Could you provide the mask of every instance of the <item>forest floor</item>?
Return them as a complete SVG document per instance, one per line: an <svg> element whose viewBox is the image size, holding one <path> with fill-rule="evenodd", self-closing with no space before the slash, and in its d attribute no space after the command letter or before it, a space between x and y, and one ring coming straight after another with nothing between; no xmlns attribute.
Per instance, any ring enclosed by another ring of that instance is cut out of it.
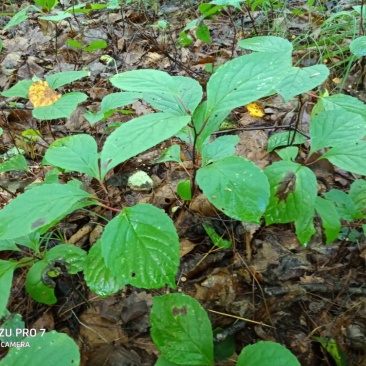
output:
<svg viewBox="0 0 366 366"><path fill-rule="evenodd" d="M131 206L140 202L149 202L163 209L173 218L181 243L181 263L177 279L178 291L194 297L207 310L214 329L221 328L221 336L235 340L236 353L217 365L233 365L243 346L262 340L278 341L292 351L302 365L366 365L366 240L359 227L344 227L343 237L329 245L325 245L320 223L316 220L317 232L305 248L299 244L292 224L260 226L245 230L242 223L228 218L199 197L195 197L195 205L175 213L173 209L177 204L176 185L186 174L177 163L152 163L163 149L174 143L180 144L186 169L190 169L190 148L177 139L171 139L117 167L107 181L110 201L117 207ZM108 79L117 72L146 68L165 71L170 74L194 77L204 88L210 76L210 69L243 54L244 50L236 45L239 40L257 35L278 35L298 43L293 54L294 65L303 66L325 63L331 70L331 76L322 87L332 94L345 93L364 99L364 87L354 87L362 65L355 59L350 63L341 63L350 53L335 51L349 45L349 21L342 17L334 19L335 31L325 22L339 12L352 12L351 1L322 1L323 9L308 8L306 1L284 1L277 7L258 8L250 11L243 5L242 12L230 6L219 15L205 21L210 31L211 44L200 41L191 30L193 42L184 48L177 41L179 34L188 22L199 17L196 3L192 1L152 3L133 1L121 9L111 10L105 9L75 16L55 23L39 19L33 12L23 23L0 33L4 48L0 54L0 90L7 90L19 80L30 79L36 74L40 79L55 72L87 68L91 74L89 78L72 83L69 90L85 92L89 97L88 101L80 105L70 118L43 122L34 119L30 107L11 107L5 97L0 98L0 126L3 130L0 153L4 154L14 146L24 148L32 172L9 172L1 174L0 204L3 205L33 182L43 180L45 173L40 165L46 148L54 139L79 133L90 133L101 141L105 138L105 130L111 123L131 120L130 114L114 114L98 126L90 126L83 115L88 110L97 110L103 97L115 90ZM149 335L149 314L153 296L165 293L168 289L150 291L127 287L115 295L103 299L90 292L80 276L63 276L57 279L57 304L48 306L35 302L24 290L26 269L16 272L8 308L13 313L21 313L28 328L40 327L67 333L74 338L81 350L83 365L153 365L159 354ZM258 101L265 111L263 117L252 116L245 107L234 110L229 117L230 126L219 133L236 134L240 140L235 152L263 168L278 158L275 153L266 154L267 140L274 132L286 131L286 126L297 122L300 129L307 132L311 112L316 100L311 94L285 103L278 95ZM59 230L67 241L87 250L100 234L101 224L91 212L79 211L62 220ZM318 178L319 190L335 188L347 190L356 176L334 168L329 162L310 166ZM156 184L151 192L132 191L126 184L126 176L137 170L145 170ZM219 235L233 242L229 250L216 250L202 226L204 220L209 220ZM87 46L92 40L106 40L108 47L91 52L67 46L67 39L74 39ZM30 146L21 142L22 130L39 129L43 139ZM0 13L15 13L25 6L24 2L8 0L1 3ZM135 116L150 113L152 107L138 100L127 109ZM325 43L338 32L343 44ZM102 55L110 55L116 61L107 65L101 60ZM11 16L0 16L0 30L9 20ZM6 260L12 257L12 252L2 251L0 258ZM333 357L326 350L333 341ZM0 350L0 358L5 355L5 350ZM322 46L313 46L314 40Z"/></svg>

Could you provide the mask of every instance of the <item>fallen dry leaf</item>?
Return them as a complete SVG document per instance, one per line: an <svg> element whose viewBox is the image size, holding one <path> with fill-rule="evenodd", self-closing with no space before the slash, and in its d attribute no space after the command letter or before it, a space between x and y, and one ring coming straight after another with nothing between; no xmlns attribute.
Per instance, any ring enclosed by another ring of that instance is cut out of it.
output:
<svg viewBox="0 0 366 366"><path fill-rule="evenodd" d="M33 83L30 87L28 92L28 96L30 101L34 107L42 107L51 105L56 102L60 97L61 99L61 94L59 94L55 91L51 89L46 81L38 81Z"/></svg>

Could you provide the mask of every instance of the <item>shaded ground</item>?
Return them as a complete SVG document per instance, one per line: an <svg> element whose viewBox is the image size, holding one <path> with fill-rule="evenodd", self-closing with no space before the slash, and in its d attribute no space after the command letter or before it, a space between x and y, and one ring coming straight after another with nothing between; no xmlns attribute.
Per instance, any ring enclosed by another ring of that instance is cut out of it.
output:
<svg viewBox="0 0 366 366"><path fill-rule="evenodd" d="M173 218L181 240L181 265L177 279L178 290L196 298L208 312L214 328L221 327L221 339L234 335L237 353L246 345L261 340L270 340L282 343L296 355L302 365L336 365L334 361L314 337L330 338L335 340L347 359L347 365L366 365L366 242L364 236L354 239L347 237L326 247L320 229L306 249L300 246L291 225L249 228L220 214L200 195L189 206L174 213L172 208L181 205L175 194L175 186L187 173L176 164L153 164L152 160L166 147L174 143L181 144L186 169L191 169L189 148L177 140L172 139L114 169L114 173L108 177L108 201L118 208L146 201L164 209ZM237 40L253 35L256 29L260 35L270 32L287 36L318 33L321 22L333 14L335 5L330 1L324 11L295 17L282 9L248 13L231 10L208 22L212 43L208 45L197 39L187 48L176 46L176 39L188 20L197 18L196 5L172 3L151 7L142 4L125 7L122 11L98 11L59 22L57 27L34 16L20 25L0 34L2 41L0 88L6 90L18 80L31 78L34 74L41 78L57 71L78 70L87 65L91 73L90 79L73 83L69 88L89 94L88 102L80 106L70 119L41 123L33 118L28 104L12 108L4 98L0 99L0 125L4 130L0 154L16 145L26 150L32 172L1 174L1 205L37 179L42 180L46 171L40 167L42 154L54 139L85 131L102 140L107 126L113 122L130 120L130 115L114 114L105 123L92 128L83 117L84 111L98 109L101 99L113 91L108 78L118 72L142 68L152 68L197 78L204 87L210 75L204 69L209 64L219 65L244 52L236 46ZM80 346L84 365L153 365L158 353L149 336L149 313L153 295L164 294L166 290L146 291L128 287L116 295L103 300L89 292L83 284L83 279L65 275L57 279L58 303L51 307L36 303L24 292L25 271L16 273L9 306L9 311L21 313L29 328L41 327L69 333ZM301 127L306 131L310 112L316 100L306 95L301 106L296 102L284 104L278 96L261 101L266 113L263 118L251 117L245 108L235 110L230 117L235 129L225 133L236 133L240 138L236 154L249 158L262 168L277 158L266 154L266 143L270 134L293 123L299 114ZM60 230L69 243L88 249L100 235L101 225L94 213L76 212L61 223ZM347 189L354 178L327 165L313 165L319 179L319 189ZM151 192L135 192L126 186L126 176L137 169L143 169L153 178L155 185ZM217 232L234 243L232 250L214 250L202 226L204 220L209 220ZM96 39L106 40L109 48L89 53L67 47L65 41L71 38L87 44ZM305 48L294 53L294 61L304 65L322 62L319 52L309 52ZM28 128L40 129L43 138L31 147L20 141L21 132ZM361 96L363 91L358 80L358 67L356 63L351 74L352 83L346 92ZM341 55L328 59L334 77L342 77ZM129 108L136 116L152 111L148 105L137 102ZM150 27L165 18L172 26L167 30ZM105 54L112 56L117 63L105 65L99 57ZM4 2L2 12L10 12L19 5ZM8 259L14 254L0 251L0 259ZM289 2L292 8L306 9L299 2ZM330 80L326 87L334 91L338 84ZM349 3L337 2L343 11L349 9ZM233 365L236 359L234 355L222 364ZM0 17L0 28L7 23L9 17ZM111 213L97 212L111 218ZM86 182L94 189L93 182Z"/></svg>

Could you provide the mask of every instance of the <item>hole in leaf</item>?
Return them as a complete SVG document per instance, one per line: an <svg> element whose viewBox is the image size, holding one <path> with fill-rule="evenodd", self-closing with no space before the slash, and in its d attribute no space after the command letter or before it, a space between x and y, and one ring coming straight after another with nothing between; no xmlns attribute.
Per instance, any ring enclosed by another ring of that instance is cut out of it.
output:
<svg viewBox="0 0 366 366"><path fill-rule="evenodd" d="M135 272L131 272L131 277L135 277L136 275L136 273Z"/></svg>

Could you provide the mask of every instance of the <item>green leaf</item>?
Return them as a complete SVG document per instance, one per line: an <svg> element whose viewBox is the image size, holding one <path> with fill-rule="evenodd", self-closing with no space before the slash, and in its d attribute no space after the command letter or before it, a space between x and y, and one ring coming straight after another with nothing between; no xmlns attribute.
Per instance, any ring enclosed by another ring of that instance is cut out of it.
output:
<svg viewBox="0 0 366 366"><path fill-rule="evenodd" d="M72 244L60 244L47 251L45 259L48 262L61 260L61 262L65 261L68 264L67 269L70 274L75 274L83 270L86 266L86 261L87 255L86 251Z"/></svg>
<svg viewBox="0 0 366 366"><path fill-rule="evenodd" d="M94 51L106 48L108 44L107 43L105 40L93 40L88 46L84 48L85 51L90 52L94 52Z"/></svg>
<svg viewBox="0 0 366 366"><path fill-rule="evenodd" d="M349 196L354 204L355 210L355 218L357 219L361 219L366 218L366 182L365 180L357 179L359 180L355 180L352 184L349 192Z"/></svg>
<svg viewBox="0 0 366 366"><path fill-rule="evenodd" d="M288 146L288 147L281 149L277 149L276 152L281 158L283 160L290 161L294 161L296 158L298 154L299 150L299 148L295 146Z"/></svg>
<svg viewBox="0 0 366 366"><path fill-rule="evenodd" d="M291 131L289 132L285 132L277 133L273 135L268 139L268 143L267 152L270 152L279 147L284 146L288 146L291 142L293 138L293 134L295 133L295 137L293 141L292 145L297 145L305 143L308 139L303 135L295 131Z"/></svg>
<svg viewBox="0 0 366 366"><path fill-rule="evenodd" d="M86 94L79 92L72 92L65 94L53 104L48 106L42 107L37 107L33 109L32 113L35 118L42 120L49 120L61 118L69 118L79 103L81 103L88 98Z"/></svg>
<svg viewBox="0 0 366 366"><path fill-rule="evenodd" d="M67 71L63 72L60 72L47 77L46 80L49 85L51 89L56 89L62 86L90 75L89 71Z"/></svg>
<svg viewBox="0 0 366 366"><path fill-rule="evenodd" d="M342 350L337 344L336 340L331 338L319 337L313 337L316 341L320 342L323 348L327 350L327 352L331 355L335 362L337 366L347 366L347 362L345 354Z"/></svg>
<svg viewBox="0 0 366 366"><path fill-rule="evenodd" d="M56 15L41 16L38 18L44 20L49 21L58 22L67 18L70 18L72 15L66 12L62 11L58 11Z"/></svg>
<svg viewBox="0 0 366 366"><path fill-rule="evenodd" d="M231 156L235 154L235 147L237 143L238 143L240 139L237 135L229 135L225 136L221 136L217 138L211 143L204 145L202 151L202 167L216 161L218 161L226 157Z"/></svg>
<svg viewBox="0 0 366 366"><path fill-rule="evenodd" d="M6 161L0 164L0 173L1 173L14 170L23 171L28 171L28 167L27 162L23 155L19 154L18 154Z"/></svg>
<svg viewBox="0 0 366 366"><path fill-rule="evenodd" d="M268 179L270 186L270 201L264 216L267 225L274 223L287 223L295 221L302 217L307 218L314 209L315 199L317 195L317 182L314 174L309 168L293 162L287 161L280 161L268 166L264 171Z"/></svg>
<svg viewBox="0 0 366 366"><path fill-rule="evenodd" d="M55 297L54 288L47 285L43 282L43 276L44 271L48 269L49 263L44 260L40 260L32 265L27 274L26 279L26 291L30 294L32 298L38 302L50 305L57 303L57 298Z"/></svg>
<svg viewBox="0 0 366 366"><path fill-rule="evenodd" d="M13 26L17 25L23 22L28 19L28 10L32 9L30 8L36 8L33 6L27 6L15 14L6 25L3 29L4 31L8 29Z"/></svg>
<svg viewBox="0 0 366 366"><path fill-rule="evenodd" d="M189 296L183 294L175 293L154 297L150 318L151 326L151 336L157 348L168 361L188 365L213 365L213 335L210 322L206 312L196 300Z"/></svg>
<svg viewBox="0 0 366 366"><path fill-rule="evenodd" d="M192 37L189 35L184 31L179 34L179 37L178 41L179 45L185 47L185 46L189 46L193 41Z"/></svg>
<svg viewBox="0 0 366 366"><path fill-rule="evenodd" d="M191 200L192 196L191 187L191 181L189 180L183 180L179 182L177 186L177 192L180 197L184 200L188 200L187 201Z"/></svg>
<svg viewBox="0 0 366 366"><path fill-rule="evenodd" d="M117 292L121 289L128 284L128 280L123 278L120 274L114 275L110 269L106 265L103 258L101 250L101 243L99 239L90 249L87 258L87 262L84 270L84 274L85 280L90 290L99 296L106 297Z"/></svg>
<svg viewBox="0 0 366 366"><path fill-rule="evenodd" d="M159 157L160 158L155 159L154 162L155 163L159 163L173 161L180 163L182 162L181 158L180 157L180 145L176 144L173 144L173 145L163 151Z"/></svg>
<svg viewBox="0 0 366 366"><path fill-rule="evenodd" d="M272 36L257 36L259 37L254 37L242 40L238 42L238 46L247 49L258 52L279 53L286 53L291 54L293 47L291 43L287 40L283 38Z"/></svg>
<svg viewBox="0 0 366 366"><path fill-rule="evenodd" d="M273 94L275 87L282 78L284 74L291 71L291 56L287 53L264 53L260 52L236 58L223 64L211 77L207 85L207 114L209 115L224 111L229 111L237 107L245 105L257 100L265 96Z"/></svg>
<svg viewBox="0 0 366 366"><path fill-rule="evenodd" d="M329 111L336 110L342 113L346 111L362 115L366 122L366 105L362 102L356 98L352 97L348 95L340 94L320 98L317 104L321 102L321 106L324 111Z"/></svg>
<svg viewBox="0 0 366 366"><path fill-rule="evenodd" d="M226 360L234 354L235 352L236 345L235 344L235 339L234 335L228 335L223 341L215 342L214 345L214 355L215 361L219 361ZM214 335L219 334L224 330L221 328L216 328L214 331Z"/></svg>
<svg viewBox="0 0 366 366"><path fill-rule="evenodd" d="M33 81L31 80L22 80L18 82L14 85L14 86L7 90L2 92L1 95L5 97L15 97L28 98L28 92L30 87L33 83Z"/></svg>
<svg viewBox="0 0 366 366"><path fill-rule="evenodd" d="M51 144L46 152L45 157L48 164L64 169L84 173L99 180L100 178L98 163L98 159L97 144L95 140L91 135L81 134L65 137L57 140Z"/></svg>
<svg viewBox="0 0 366 366"><path fill-rule="evenodd" d="M74 341L67 335L62 333L57 333L56 331L52 331L44 334L40 331L35 337L28 337L23 340L23 342L29 342L29 347L25 347L21 348L15 347L10 348L9 352L1 362L0 360L0 366L18 365L37 366L45 363L46 359L48 364L54 366L77 366L80 362L80 356L78 347Z"/></svg>
<svg viewBox="0 0 366 366"><path fill-rule="evenodd" d="M113 93L108 95L104 97L101 103L101 107L100 111L103 113L106 113L117 108L126 106L133 103L140 98L142 98L142 93L134 92L121 92L117 93Z"/></svg>
<svg viewBox="0 0 366 366"><path fill-rule="evenodd" d="M34 2L40 6L48 11L49 11L58 4L58 0L34 0Z"/></svg>
<svg viewBox="0 0 366 366"><path fill-rule="evenodd" d="M161 210L149 204L141 204L135 206L126 208L117 216L107 224L101 238L102 254L106 264L114 276L119 276L126 280L131 285L142 288L160 288L168 285L175 288L175 277L179 264L179 239L177 235L175 227L169 217Z"/></svg>
<svg viewBox="0 0 366 366"><path fill-rule="evenodd" d="M186 365L179 364L169 361L161 355L160 355L157 361L154 366L188 366Z"/></svg>
<svg viewBox="0 0 366 366"><path fill-rule="evenodd" d="M206 24L202 23L196 27L196 34L197 38L206 43L209 44L211 43L210 36L210 32Z"/></svg>
<svg viewBox="0 0 366 366"><path fill-rule="evenodd" d="M349 142L354 142L363 138L366 134L366 122L361 115L345 111L333 110L320 113L315 117L312 120L310 124L311 146L311 153L326 147L332 147Z"/></svg>
<svg viewBox="0 0 366 366"><path fill-rule="evenodd" d="M339 190L333 189L328 192L324 193L324 197L328 200L334 203L338 216L346 221L351 222L355 220L356 216L356 209L354 204L349 195L344 192Z"/></svg>
<svg viewBox="0 0 366 366"><path fill-rule="evenodd" d="M359 57L366 56L366 36L362 36L352 40L352 42L350 44L350 51L355 55Z"/></svg>
<svg viewBox="0 0 366 366"><path fill-rule="evenodd" d="M364 158L366 155L366 141L361 140L353 143L349 143L335 146L320 157L319 159L327 159L333 164L347 171L358 174L362 175L366 175L366 159Z"/></svg>
<svg viewBox="0 0 366 366"><path fill-rule="evenodd" d="M311 90L322 83L326 80L329 74L329 69L324 65L315 65L310 67L302 68L293 68L287 71L286 76L282 78L280 82L276 85L276 90L286 101L295 96Z"/></svg>
<svg viewBox="0 0 366 366"><path fill-rule="evenodd" d="M232 246L232 242L230 240L226 240L221 237L221 236L217 234L211 223L207 222L203 222L202 224L206 232L209 236L214 245L220 248L224 249L228 249Z"/></svg>
<svg viewBox="0 0 366 366"><path fill-rule="evenodd" d="M326 244L331 243L337 239L341 228L341 225L338 214L336 210L334 205L328 200L322 199L324 198L317 197L315 201L315 208L320 217L322 221L322 225L323 225L326 238Z"/></svg>
<svg viewBox="0 0 366 366"><path fill-rule="evenodd" d="M16 267L16 262L12 262L3 260L0 260L0 316L2 316L7 305L10 294L11 287L12 285L13 273Z"/></svg>
<svg viewBox="0 0 366 366"><path fill-rule="evenodd" d="M22 340L24 338L23 333L23 329L26 329L25 324L22 320L22 316L19 314L11 314L1 326L1 329L5 329L3 336L0 339L3 342L18 342Z"/></svg>
<svg viewBox="0 0 366 366"><path fill-rule="evenodd" d="M284 347L278 343L267 341L260 341L254 344L246 346L241 352L237 361L236 366L284 366L282 365L291 366L300 366L300 364L292 353Z"/></svg>
<svg viewBox="0 0 366 366"><path fill-rule="evenodd" d="M228 216L241 221L259 223L261 217L268 203L269 195L269 188L267 179L262 170L253 163L241 157L235 156L231 156L199 169L197 173L197 182L209 201Z"/></svg>
<svg viewBox="0 0 366 366"><path fill-rule="evenodd" d="M108 171L117 165L169 138L180 131L190 120L190 116L174 116L164 113L157 113L139 117L129 122L125 123L118 128L107 138L101 153L101 179L103 180Z"/></svg>
<svg viewBox="0 0 366 366"><path fill-rule="evenodd" d="M0 236L2 240L7 239L15 239L45 228L56 220L61 220L67 214L69 209L80 200L87 198L92 198L92 195L78 188L69 185L53 184L44 184L28 190L14 199L0 211Z"/></svg>
<svg viewBox="0 0 366 366"><path fill-rule="evenodd" d="M0 240L0 251L9 250L15 251L19 251L19 249L16 245L14 240ZM0 313L1 315L1 310Z"/></svg>
<svg viewBox="0 0 366 366"><path fill-rule="evenodd" d="M71 47L80 49L84 46L81 43L76 40L72 39L67 39L66 42L67 45Z"/></svg>

